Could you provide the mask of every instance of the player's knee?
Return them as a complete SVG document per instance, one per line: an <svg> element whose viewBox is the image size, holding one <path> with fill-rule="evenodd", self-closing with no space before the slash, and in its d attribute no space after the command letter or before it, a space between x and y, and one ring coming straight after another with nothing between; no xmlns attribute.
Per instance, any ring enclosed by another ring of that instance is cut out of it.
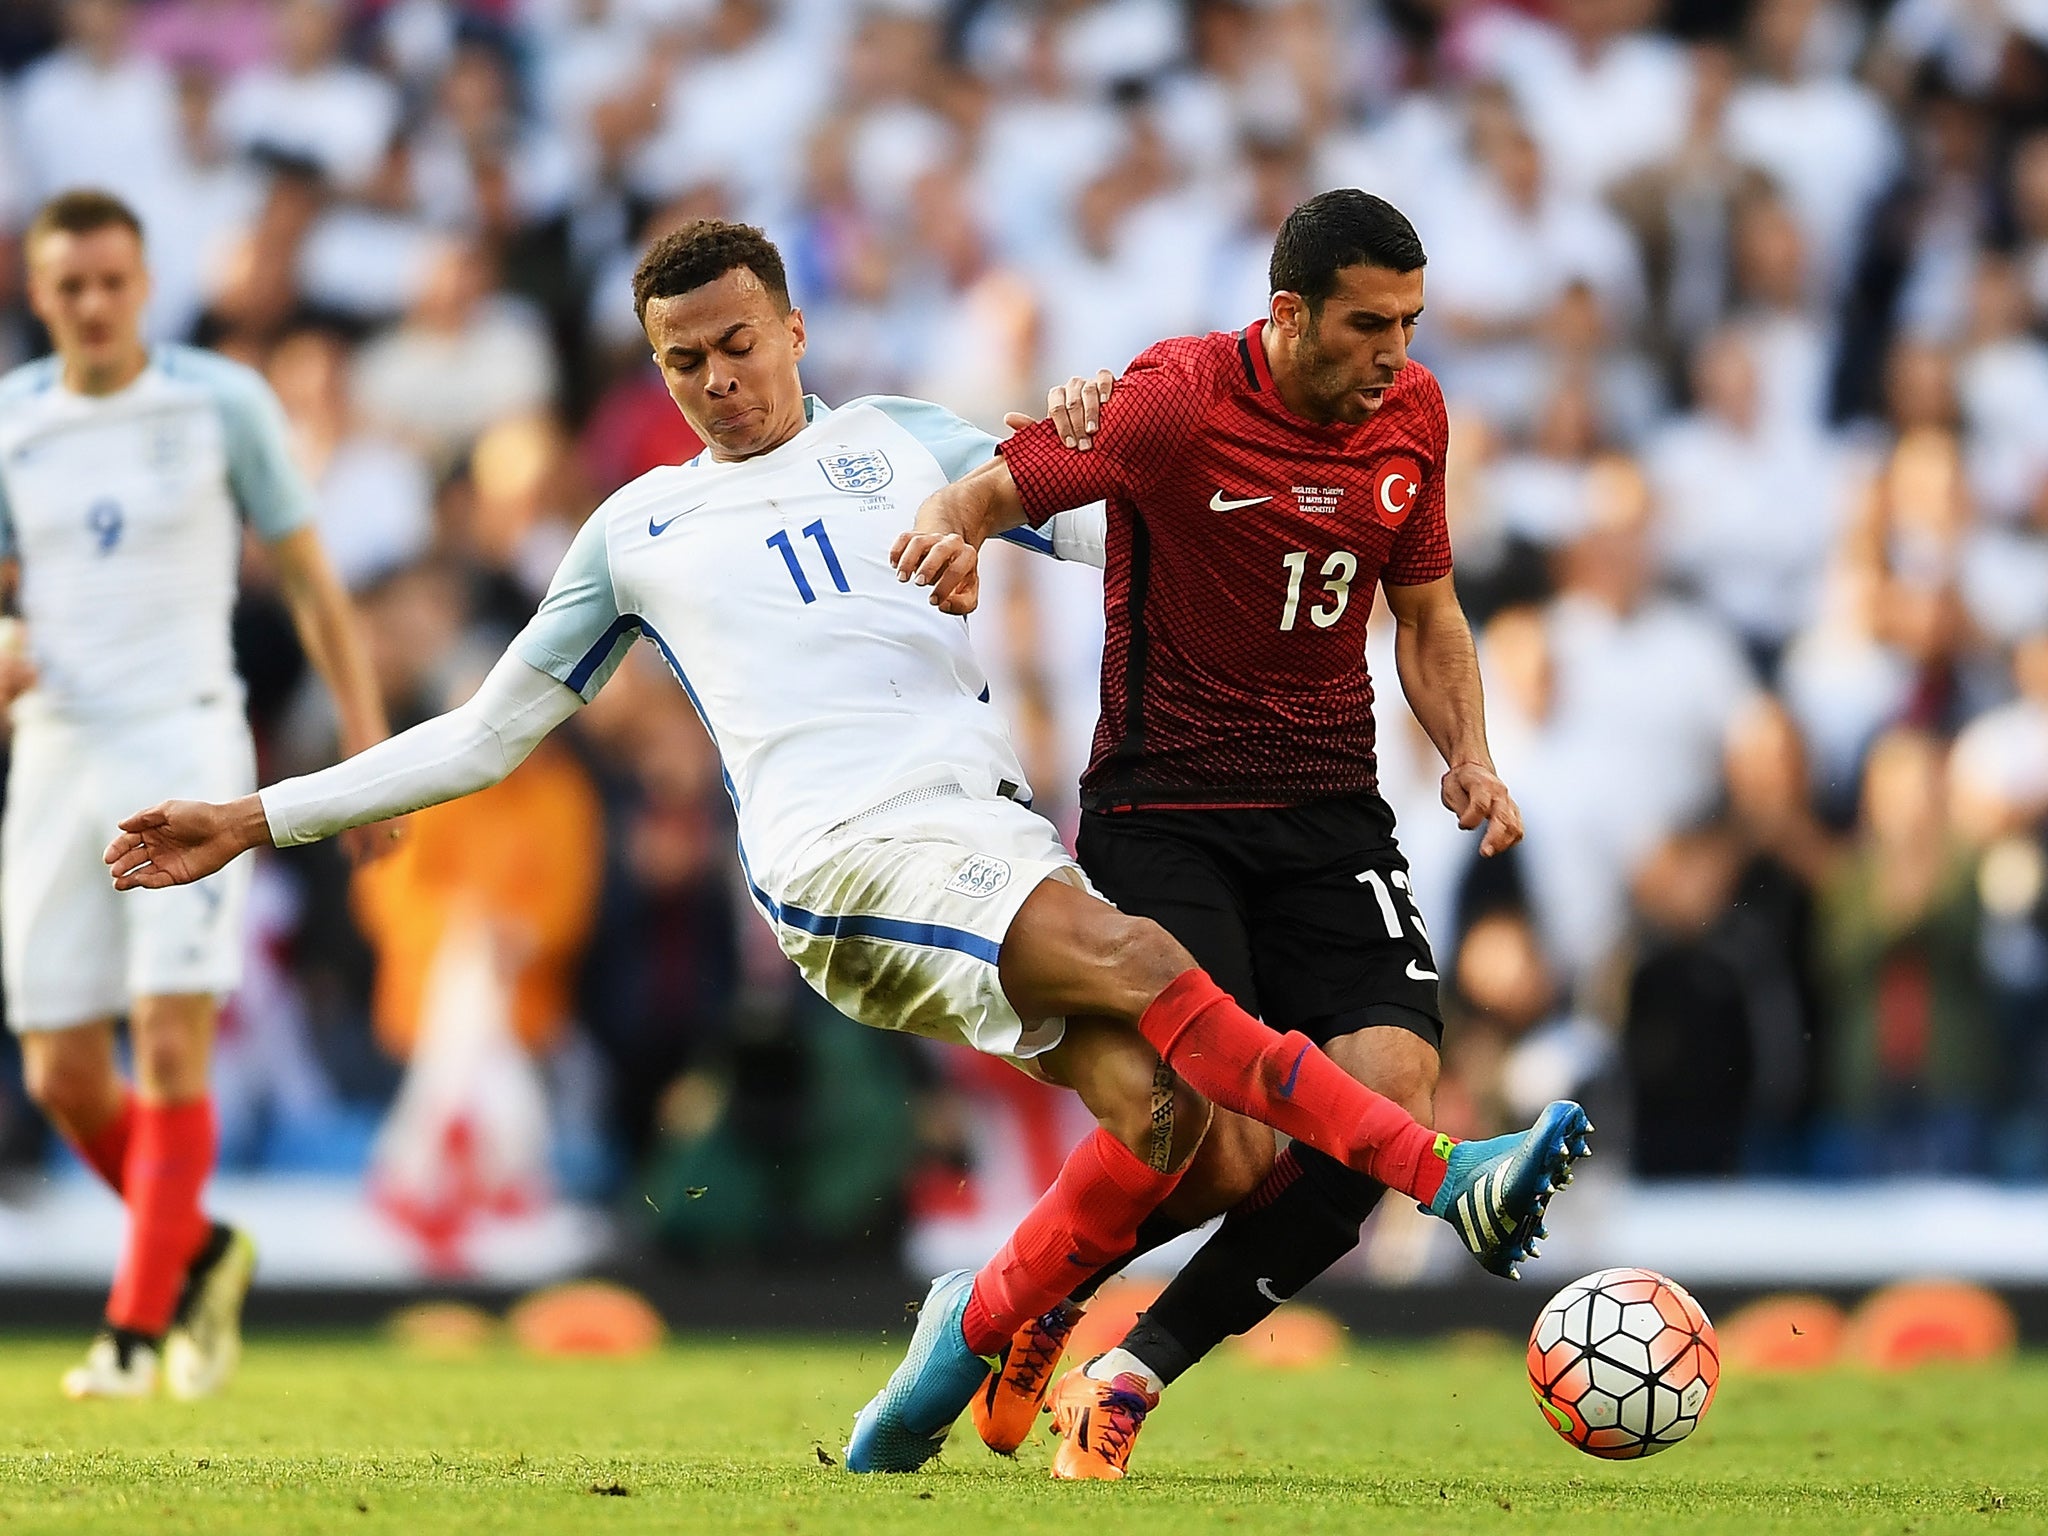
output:
<svg viewBox="0 0 2048 1536"><path fill-rule="evenodd" d="M1162 1063L1144 1042L1131 1034L1115 1048L1098 1052L1089 1069L1084 1099L1100 1125L1148 1166L1163 1173L1183 1169L1200 1149L1212 1113L1207 1102Z"/></svg>
<svg viewBox="0 0 2048 1536"><path fill-rule="evenodd" d="M1432 1059L1405 1064L1386 1076L1386 1086L1378 1091L1398 1104L1417 1121L1425 1125L1434 1125L1434 1099L1438 1074L1436 1062Z"/></svg>
<svg viewBox="0 0 2048 1536"><path fill-rule="evenodd" d="M1276 1152L1274 1135L1268 1126L1235 1114L1211 1131L1210 1186L1218 1210L1228 1209L1252 1193L1270 1175Z"/></svg>
<svg viewBox="0 0 2048 1536"><path fill-rule="evenodd" d="M137 1081L147 1097L164 1101L180 1101L201 1095L206 1091L208 1031L181 1018L154 1020L150 1026L138 1026L131 1031L134 1069Z"/></svg>
<svg viewBox="0 0 2048 1536"><path fill-rule="evenodd" d="M1192 1164L1163 1211L1194 1226L1232 1208L1265 1181L1271 1170L1275 1153L1274 1133L1257 1122L1232 1114L1216 1114Z"/></svg>
<svg viewBox="0 0 2048 1536"><path fill-rule="evenodd" d="M1107 954L1109 965L1135 998L1142 998L1147 1005L1177 977L1195 965L1192 955L1159 924L1148 919L1121 916L1110 933Z"/></svg>
<svg viewBox="0 0 2048 1536"><path fill-rule="evenodd" d="M82 1123L93 1118L109 1094L105 1062L96 1051L71 1048L52 1042L26 1052L23 1064L24 1085L29 1097L47 1117L61 1126Z"/></svg>

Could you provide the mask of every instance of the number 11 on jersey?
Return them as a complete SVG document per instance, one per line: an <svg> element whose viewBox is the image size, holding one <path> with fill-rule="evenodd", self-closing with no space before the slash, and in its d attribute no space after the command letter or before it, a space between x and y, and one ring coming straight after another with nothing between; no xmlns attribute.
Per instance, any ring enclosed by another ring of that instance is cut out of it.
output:
<svg viewBox="0 0 2048 1536"><path fill-rule="evenodd" d="M787 531L783 529L765 540L766 545L779 551L804 603L809 604L816 600L816 594L807 577ZM806 526L801 530L802 536L815 541L836 590L841 593L850 593L850 586L821 519Z"/></svg>

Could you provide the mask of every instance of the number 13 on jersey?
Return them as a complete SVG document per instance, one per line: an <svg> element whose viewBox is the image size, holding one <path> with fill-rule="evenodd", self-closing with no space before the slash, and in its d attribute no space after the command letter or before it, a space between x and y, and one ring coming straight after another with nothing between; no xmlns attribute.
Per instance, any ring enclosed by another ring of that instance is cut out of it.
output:
<svg viewBox="0 0 2048 1536"><path fill-rule="evenodd" d="M1317 628L1329 628L1338 622L1348 605L1350 586L1359 566L1356 556L1348 551L1339 550L1331 553L1319 567L1324 587L1307 617ZM1288 573L1287 592L1279 626L1282 633L1295 629L1301 601L1303 584L1310 557L1308 551L1295 551L1284 556L1282 562Z"/></svg>

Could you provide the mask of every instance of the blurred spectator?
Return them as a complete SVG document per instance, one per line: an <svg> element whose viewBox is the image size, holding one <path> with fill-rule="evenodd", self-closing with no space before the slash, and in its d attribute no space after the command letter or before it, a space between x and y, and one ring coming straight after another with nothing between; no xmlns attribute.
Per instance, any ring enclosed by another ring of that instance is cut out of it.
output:
<svg viewBox="0 0 2048 1536"><path fill-rule="evenodd" d="M441 245L429 269L424 287L403 324L365 346L355 366L354 392L368 421L415 444L437 468L450 466L494 421L548 409L556 389L557 369L546 329L526 306L495 291L496 266L488 251L476 241L450 238Z"/></svg>
<svg viewBox="0 0 2048 1536"><path fill-rule="evenodd" d="M1641 302L1640 262L1622 224L1602 204L1550 184L1539 147L1503 93L1482 91L1473 100L1470 129L1473 170L1436 202L1428 229L1430 299L1436 324L1416 348L1440 375L1447 393L1509 430L1525 429L1534 418L1551 362L1544 326L1571 286L1582 283L1612 314L1632 318Z"/></svg>
<svg viewBox="0 0 2048 1536"><path fill-rule="evenodd" d="M729 184L743 217L770 218L787 210L803 146L825 105L836 71L815 67L793 17L794 0L710 0L701 29L695 29L682 59L659 90L660 118L629 152L625 183L638 196L659 201L712 178Z"/></svg>
<svg viewBox="0 0 2048 1536"><path fill-rule="evenodd" d="M320 538L343 581L353 589L365 587L424 554L433 538L431 485L418 457L390 439L363 431L356 419L349 393L347 344L333 332L304 329L286 338L271 355L268 376L290 420L297 460L317 490Z"/></svg>
<svg viewBox="0 0 2048 1536"><path fill-rule="evenodd" d="M586 735L616 767L608 788L606 868L603 891L580 989L581 1014L610 1067L613 1125L631 1158L643 1160L669 1125L662 1105L680 1076L717 1065L730 1041L738 982L738 924L753 918L736 910L725 850L731 833L722 809L715 752L687 704L647 647L636 650L580 721Z"/></svg>
<svg viewBox="0 0 2048 1536"><path fill-rule="evenodd" d="M1740 849L1724 827L1706 825L1665 838L1634 874L1633 893L1638 928L1637 951L1628 985L1623 1047L1631 1086L1632 1168L1646 1177L1733 1175L1740 1169L1754 1073L1751 1016L1742 974L1746 956L1732 943L1728 925L1741 865Z"/></svg>
<svg viewBox="0 0 2048 1536"><path fill-rule="evenodd" d="M2019 261L2034 324L2048 321L2048 129L2032 133L2020 141L2013 154L2010 196L2014 220L2021 242Z"/></svg>
<svg viewBox="0 0 2048 1536"><path fill-rule="evenodd" d="M1836 401L1843 414L1875 414L1883 405L1884 360L1899 328L1923 339L1955 335L1967 320L1967 287L1977 248L1991 221L1996 144L1993 123L1982 104L1956 92L1940 76L1928 76L1917 87L1907 156L1873 213L1857 263L1842 330L1844 345L1838 363Z"/></svg>
<svg viewBox="0 0 2048 1536"><path fill-rule="evenodd" d="M342 189L361 189L380 167L398 123L400 99L392 85L376 73L347 62L341 53L346 14L340 0L279 0L277 62L240 75L228 85L217 108L222 135L239 149L263 151L309 163Z"/></svg>
<svg viewBox="0 0 2048 1536"><path fill-rule="evenodd" d="M1774 675L1779 652L1816 605L1826 560L1846 511L1850 483L1843 457L1819 433L1812 417L1768 410L1757 342L1747 330L1728 328L1708 338L1695 354L1692 395L1697 409L1664 428L1646 459L1663 514L1660 540L1666 561L1739 636L1764 677Z"/></svg>
<svg viewBox="0 0 2048 1536"><path fill-rule="evenodd" d="M137 51L156 59L180 74L190 73L222 81L272 61L277 49L277 6L264 0L158 0L144 8L137 20L134 38Z"/></svg>
<svg viewBox="0 0 2048 1536"><path fill-rule="evenodd" d="M61 190L83 185L112 191L136 209L147 230L159 226L181 180L179 115L172 75L159 61L135 53L129 41L133 12L129 0L63 0L64 47L34 64L22 75L14 109L24 206L30 208Z"/></svg>
<svg viewBox="0 0 2048 1536"><path fill-rule="evenodd" d="M2018 697L1977 717L1958 736L1951 764L1954 812L1958 832L1981 847L2006 836L2021 835L2048 821L2048 628L2021 639L2013 650L2013 675Z"/></svg>
<svg viewBox="0 0 2048 1536"><path fill-rule="evenodd" d="M426 219L438 227L470 231L500 243L529 226L561 216L575 195L579 177L586 172L566 139L518 112L510 65L499 48L477 40L458 45L440 78L433 113L410 138L408 158L413 199Z"/></svg>
<svg viewBox="0 0 2048 1536"><path fill-rule="evenodd" d="M1898 167L1897 138L1877 96L1846 73L1846 60L1829 59L1816 44L1827 17L1826 0L1755 0L1748 17L1748 57L1753 70L1737 87L1728 104L1726 129L1732 154L1767 171L1799 217L1811 247L1818 292L1831 297L1843 287L1855 255L1855 241L1870 208Z"/></svg>
<svg viewBox="0 0 2048 1536"><path fill-rule="evenodd" d="M1656 0L1562 0L1555 8L1556 26L1538 22L1521 9L1504 6L1485 8L1467 41L1480 67L1505 81L1560 184L1574 194L1599 194L1631 171L1669 156L1681 142L1692 94L1691 68L1685 52L1673 41L1647 30L1657 8Z"/></svg>
<svg viewBox="0 0 2048 1536"><path fill-rule="evenodd" d="M498 787L415 814L399 852L358 873L355 909L378 959L374 1020L380 1042L395 1058L407 1058L419 1041L430 974L445 941L478 926L486 936L492 962L510 995L511 1031L528 1050L539 1054L557 1043L572 1017L573 984L595 910L603 835L602 811L587 776L565 744L546 742Z"/></svg>
<svg viewBox="0 0 2048 1536"><path fill-rule="evenodd" d="M1755 689L1749 670L1727 633L1700 607L1657 591L1650 542L1651 495L1639 469L1627 460L1608 458L1589 477L1587 527L1561 554L1559 595L1549 615L1546 634L1557 691L1552 731L1570 747L1587 818L1602 821L1609 847L1620 852L1588 895L1587 924L1570 955L1576 967L1590 966L1619 937L1622 891L1629 867L1666 835L1705 816L1719 793L1723 744L1730 726Z"/></svg>
<svg viewBox="0 0 2048 1536"><path fill-rule="evenodd" d="M1729 734L1725 764L1729 827L1743 859L1731 906L1722 920L1723 952L1736 960L1749 1023L1748 1040L1752 1067L1745 1163L1757 1171L1781 1172L1801 1168L1825 1055L1828 1024L1817 965L1817 890L1833 873L1839 854L1837 841L1814 814L1811 769L1796 725L1781 703L1764 697L1744 711Z"/></svg>
<svg viewBox="0 0 2048 1536"><path fill-rule="evenodd" d="M1869 754L1856 847L1825 889L1820 940L1836 1024L1826 1093L1833 1137L1824 1157L1838 1173L1971 1172L1982 1166L1985 1111L1995 1071L1978 948L1978 911L1970 862L1950 831L1946 812L1943 744L1924 733L1900 729L1882 737Z"/></svg>

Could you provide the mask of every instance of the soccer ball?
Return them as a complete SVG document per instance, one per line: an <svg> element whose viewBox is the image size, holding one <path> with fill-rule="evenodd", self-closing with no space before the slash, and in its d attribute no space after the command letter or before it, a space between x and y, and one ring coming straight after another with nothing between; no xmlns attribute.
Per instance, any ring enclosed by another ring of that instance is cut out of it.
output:
<svg viewBox="0 0 2048 1536"><path fill-rule="evenodd" d="M1564 1288L1542 1309L1531 1332L1527 1356L1530 1381L1539 1408L1558 1434L1578 1449L1609 1460L1642 1457L1665 1450L1691 1434L1713 1399L1719 1376L1718 1347L1712 1325L1695 1300L1679 1285L1654 1271L1616 1267L1585 1276Z"/></svg>

